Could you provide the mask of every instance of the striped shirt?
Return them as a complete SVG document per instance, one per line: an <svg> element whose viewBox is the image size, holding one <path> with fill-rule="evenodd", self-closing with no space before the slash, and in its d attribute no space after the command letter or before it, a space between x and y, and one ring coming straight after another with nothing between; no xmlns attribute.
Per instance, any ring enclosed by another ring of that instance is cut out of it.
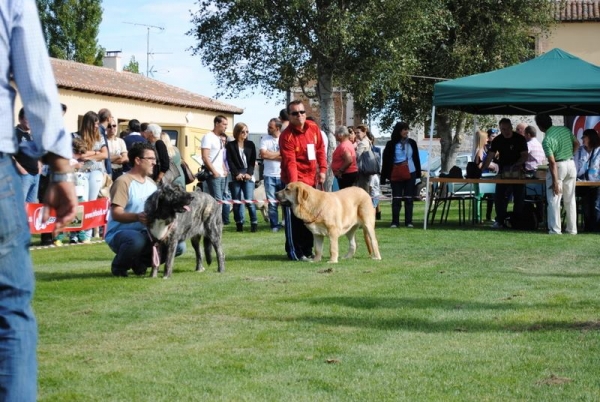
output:
<svg viewBox="0 0 600 402"><path fill-rule="evenodd" d="M11 73L24 105L26 115L31 127L31 132L35 133L33 139L36 144L34 155L29 155L38 158L49 151L67 159L72 158L71 137L64 129L61 106L59 102L57 88L43 36L36 7L34 0L1 0L0 5L0 18L2 25L0 32L0 152L14 154L19 150L14 129L14 111L15 91L11 84Z"/></svg>
<svg viewBox="0 0 600 402"><path fill-rule="evenodd" d="M541 144L537 139L538 138L533 137L527 142L528 150L528 157L524 164L525 170L531 171L537 169L538 165L543 164L545 158L545 154Z"/></svg>
<svg viewBox="0 0 600 402"><path fill-rule="evenodd" d="M552 126L547 129L542 145L545 154L549 159L552 155L556 161L561 161L571 159L574 153L573 146L573 142L575 141L575 137L569 128L562 126Z"/></svg>

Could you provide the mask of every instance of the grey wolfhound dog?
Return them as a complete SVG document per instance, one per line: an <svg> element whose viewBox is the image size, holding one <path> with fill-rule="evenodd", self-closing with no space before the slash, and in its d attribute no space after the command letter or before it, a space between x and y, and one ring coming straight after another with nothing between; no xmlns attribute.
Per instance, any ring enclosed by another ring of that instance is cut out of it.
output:
<svg viewBox="0 0 600 402"><path fill-rule="evenodd" d="M169 278L172 273L174 259L178 242L190 239L196 254L196 272L203 272L202 255L199 245L202 236L206 261L210 265L212 261L211 246L215 249L218 263L218 272L224 272L225 267L222 243L222 225L221 207L213 197L200 191L188 192L177 186L166 185L161 187L146 200L144 211L147 217L147 227L154 243L154 250L161 249L160 245L165 245L167 250L165 258L164 278ZM152 265L152 277L156 277L161 259L155 254Z"/></svg>

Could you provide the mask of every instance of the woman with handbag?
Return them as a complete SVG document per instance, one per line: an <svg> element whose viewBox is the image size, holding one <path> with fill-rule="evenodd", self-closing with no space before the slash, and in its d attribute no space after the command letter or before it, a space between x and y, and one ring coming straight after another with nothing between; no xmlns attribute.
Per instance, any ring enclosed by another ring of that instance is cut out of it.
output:
<svg viewBox="0 0 600 402"><path fill-rule="evenodd" d="M233 200L242 201L252 201L254 197L254 192L255 184L253 175L256 161L256 150L253 142L247 140L249 131L245 123L237 123L234 128L233 135L235 140L229 142L225 145L226 157L232 180L230 184L231 195ZM244 222L244 210L243 205L236 203L233 208L237 231L242 233ZM251 227L251 232L257 232L257 220L256 205L251 202L246 205L249 212Z"/></svg>
<svg viewBox="0 0 600 402"><path fill-rule="evenodd" d="M421 177L421 166L417 143L413 140L409 138L409 125L404 122L400 122L395 125L391 136L391 140L387 142L383 152L381 178L381 184L385 184L389 180L391 185L392 195L392 217L391 228L395 228L399 227L400 223L399 217L403 200L405 207L405 226L409 228L413 228L413 206L415 183L416 179Z"/></svg>

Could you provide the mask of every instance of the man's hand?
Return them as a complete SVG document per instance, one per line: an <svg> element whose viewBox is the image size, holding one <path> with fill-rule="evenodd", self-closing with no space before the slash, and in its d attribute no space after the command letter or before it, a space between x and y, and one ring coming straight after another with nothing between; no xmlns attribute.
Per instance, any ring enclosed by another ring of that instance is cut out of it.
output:
<svg viewBox="0 0 600 402"><path fill-rule="evenodd" d="M137 214L137 218L139 222L145 225L147 224L147 216L145 212L141 212Z"/></svg>
<svg viewBox="0 0 600 402"><path fill-rule="evenodd" d="M74 183L70 182L60 182L58 183L50 183L46 192L44 199L44 204L54 209L56 213L56 224L55 222L56 231L60 230L64 225L71 222L75 216L76 207L78 203L75 191ZM46 222L49 218L50 209L44 207L43 221Z"/></svg>
<svg viewBox="0 0 600 402"><path fill-rule="evenodd" d="M318 182L319 184L323 184L325 182L326 174L324 173L319 173L318 178Z"/></svg>
<svg viewBox="0 0 600 402"><path fill-rule="evenodd" d="M553 181L552 186L552 190L555 196L556 196L560 195L562 191L561 188L562 187L560 181Z"/></svg>

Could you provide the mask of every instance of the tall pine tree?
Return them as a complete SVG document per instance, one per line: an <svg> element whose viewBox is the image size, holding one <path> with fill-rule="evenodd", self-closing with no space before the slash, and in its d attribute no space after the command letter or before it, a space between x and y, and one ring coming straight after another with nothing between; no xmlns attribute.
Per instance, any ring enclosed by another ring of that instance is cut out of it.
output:
<svg viewBox="0 0 600 402"><path fill-rule="evenodd" d="M44 33L50 56L57 58L76 61L87 64L101 65L104 53L104 49L98 45L97 38L102 17L101 0L36 0Z"/></svg>

